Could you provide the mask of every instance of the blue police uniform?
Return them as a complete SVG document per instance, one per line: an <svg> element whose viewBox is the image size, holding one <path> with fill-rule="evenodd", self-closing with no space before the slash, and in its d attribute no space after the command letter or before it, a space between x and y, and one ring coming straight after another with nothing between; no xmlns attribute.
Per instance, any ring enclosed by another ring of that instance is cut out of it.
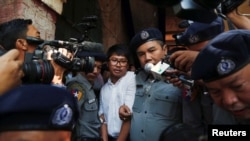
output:
<svg viewBox="0 0 250 141"><path fill-rule="evenodd" d="M131 127L130 136L132 141L155 141L159 140L160 136L165 129L170 126L178 123L182 122L182 117L181 90L176 87L172 86L172 84L167 83L163 81L153 80L147 79L148 75L145 71L140 71L136 78L137 85L136 86L136 90L135 101L133 107L133 115L131 121Z"/></svg>
<svg viewBox="0 0 250 141"><path fill-rule="evenodd" d="M98 116L98 101L95 94L94 90L92 86L87 79L80 74L77 74L76 77L71 78L67 83L67 89L73 94L78 97L78 106L80 110L80 116L75 128L74 135L73 133L73 137L76 141L80 140L79 141L86 139L86 140L97 139L95 140L100 139L100 130L101 124L100 120Z"/></svg>
<svg viewBox="0 0 250 141"><path fill-rule="evenodd" d="M181 102L182 94L181 89L178 88L162 80L152 79L153 77L144 70L137 72L136 79L136 91L134 103L133 108L133 114L131 119L130 138L131 141L158 141L161 135L165 129L175 124L182 122L182 100ZM158 29L150 27L139 32L133 37L130 43L130 47L133 54L134 52L134 57L136 57L136 51L138 47L146 42L155 40L156 41L163 41L163 37L161 32ZM136 68L138 68L139 62L138 58L134 58Z"/></svg>
<svg viewBox="0 0 250 141"><path fill-rule="evenodd" d="M206 83L217 80L222 79L234 73L235 73L244 67L248 64L250 59L249 54L250 48L249 50L250 40L250 31L248 30L236 29L238 30L232 30L222 33L212 40L207 45L199 54L193 63L191 75L193 80L202 80ZM244 121L236 119L236 123L245 124L249 124L249 120ZM235 125L235 122L230 123ZM211 59L206 59L209 58ZM205 64L207 65L202 65Z"/></svg>
<svg viewBox="0 0 250 141"><path fill-rule="evenodd" d="M184 98L183 101L183 122L196 128L199 128L205 132L206 132L207 126L209 124L218 123L216 122L221 121L221 124L227 124L233 122L234 120L230 114L214 105L212 100L210 96L206 91L205 87L201 85L194 83L194 85L191 89L191 92L194 98L190 100ZM215 20L210 23L206 23L194 22L181 34L179 38L176 38L176 44L191 47L201 42L208 41L220 34L224 32L224 22L222 18L218 16ZM199 48L203 48L205 47L201 47ZM211 58L210 56L209 59Z"/></svg>
<svg viewBox="0 0 250 141"><path fill-rule="evenodd" d="M74 129L73 136L72 134L72 139L75 141L100 141L101 139L100 131L101 123L100 119L98 115L99 105L99 101L95 92L93 86L84 76L79 73L76 76L71 78L67 80L66 84L67 88L71 93L77 97L78 101L78 106L80 110L80 114L79 119ZM89 56L94 57L95 60L99 60L102 61L106 60L106 56L103 51L103 45L99 43L92 45L95 50L94 52L82 51L77 54L77 56L81 58L85 58ZM89 62L89 64L83 67L90 67L92 64L94 68L94 66L93 62Z"/></svg>
<svg viewBox="0 0 250 141"><path fill-rule="evenodd" d="M76 98L67 91L63 89L56 87L48 85L36 84L31 84L29 85L24 85L17 88L11 90L4 94L0 96L0 132L8 131L33 130L63 130L72 131L73 127L74 127L79 115L79 111L77 106L77 102Z"/></svg>

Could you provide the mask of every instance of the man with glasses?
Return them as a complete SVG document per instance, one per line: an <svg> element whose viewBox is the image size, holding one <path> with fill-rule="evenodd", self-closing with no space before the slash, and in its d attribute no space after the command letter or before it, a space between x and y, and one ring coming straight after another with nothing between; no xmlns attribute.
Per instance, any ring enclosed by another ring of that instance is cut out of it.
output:
<svg viewBox="0 0 250 141"><path fill-rule="evenodd" d="M108 68L110 72L110 75L108 80L102 88L100 94L100 106L99 113L100 117L103 121L102 128L102 136L104 141L113 141L120 140L124 141L129 139L130 120L125 118L121 120L118 112L120 106L125 105L131 109L134 101L135 92L136 88L135 76L134 72L128 71L130 62L130 58L128 48L128 46L121 44L117 44L112 46L111 46L107 52L107 56L108 62L107 61Z"/></svg>

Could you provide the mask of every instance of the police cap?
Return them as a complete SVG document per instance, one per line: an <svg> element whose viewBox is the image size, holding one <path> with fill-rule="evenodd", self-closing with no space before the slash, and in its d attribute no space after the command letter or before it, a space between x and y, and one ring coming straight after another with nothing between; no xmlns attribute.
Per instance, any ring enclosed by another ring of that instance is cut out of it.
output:
<svg viewBox="0 0 250 141"><path fill-rule="evenodd" d="M158 40L163 41L163 36L159 29L153 27L149 27L149 28L144 29L135 34L133 38L131 39L130 46L131 50L134 52L136 51L138 47L146 42L154 40Z"/></svg>
<svg viewBox="0 0 250 141"><path fill-rule="evenodd" d="M238 30L231 30L220 34L209 42L205 48L201 50L199 54L195 60L192 66L192 72L191 74L193 79L198 80L196 79L201 79L206 82L208 82L220 79L225 77L236 72L242 68L249 63L250 47L250 31L248 30L236 29Z"/></svg>
<svg viewBox="0 0 250 141"><path fill-rule="evenodd" d="M35 84L28 85L24 85L9 91L1 96L0 97L0 131L26 130L72 130L73 127L78 117L78 112L77 101L74 96L64 89L49 85Z"/></svg>
<svg viewBox="0 0 250 141"><path fill-rule="evenodd" d="M188 27L187 28L181 35L177 40L176 38L176 44L181 45L190 45L197 44L197 43L209 40L213 38L219 34L223 32L224 32L224 23L222 18L221 17L217 17L215 20L210 23L206 23L194 22Z"/></svg>

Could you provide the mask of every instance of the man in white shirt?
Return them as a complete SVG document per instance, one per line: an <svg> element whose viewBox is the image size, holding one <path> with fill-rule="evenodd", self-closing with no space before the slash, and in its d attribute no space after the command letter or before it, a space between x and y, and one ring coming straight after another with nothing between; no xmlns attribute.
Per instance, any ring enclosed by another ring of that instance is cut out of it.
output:
<svg viewBox="0 0 250 141"><path fill-rule="evenodd" d="M131 108L134 102L134 98L136 89L135 75L134 72L128 71L129 65L129 60L130 60L128 48L126 45L120 44L116 44L109 48L107 55L108 60L107 64L110 72L110 76L108 80L102 88L100 94L100 106L99 113L100 117L103 121L102 130L102 137L104 141L111 141L120 140L124 141L129 140L130 120L125 119L121 120L119 116L119 106L125 105Z"/></svg>

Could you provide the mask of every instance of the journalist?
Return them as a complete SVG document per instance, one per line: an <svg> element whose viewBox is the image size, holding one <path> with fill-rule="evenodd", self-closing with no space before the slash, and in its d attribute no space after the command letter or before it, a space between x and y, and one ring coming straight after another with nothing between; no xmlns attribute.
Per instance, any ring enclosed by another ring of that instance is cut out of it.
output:
<svg viewBox="0 0 250 141"><path fill-rule="evenodd" d="M30 19L13 19L0 25L0 43L4 48L6 50L14 49L15 48L20 51L20 53L18 59L24 61L26 56L26 53L30 53L32 54L35 50L37 46L37 44L35 44L29 43L27 39L26 39L28 36L33 37L40 39L40 33L36 27L32 24L32 20Z"/></svg>
<svg viewBox="0 0 250 141"><path fill-rule="evenodd" d="M22 83L43 83L50 84L54 74L54 70L52 66L48 61L44 60L33 61L34 53L36 49L39 44L43 43L43 41L40 36L40 32L37 29L32 23L32 19L15 19L8 21L0 25L0 43L5 51L8 51L12 49L17 49L19 52L18 60L20 60L24 62L23 66L24 76L22 79Z"/></svg>

